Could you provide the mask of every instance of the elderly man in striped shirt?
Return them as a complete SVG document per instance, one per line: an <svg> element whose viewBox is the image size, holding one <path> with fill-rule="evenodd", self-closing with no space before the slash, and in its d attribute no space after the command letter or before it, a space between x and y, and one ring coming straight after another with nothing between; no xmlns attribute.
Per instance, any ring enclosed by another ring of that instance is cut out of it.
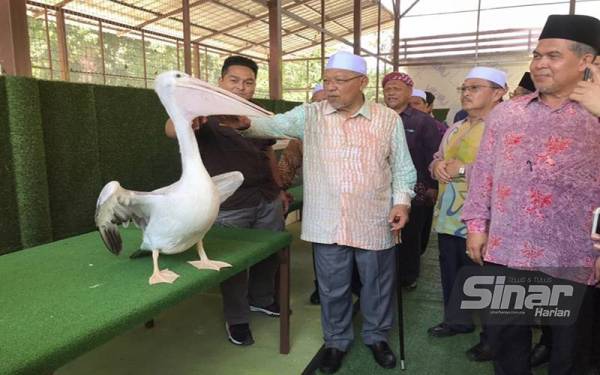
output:
<svg viewBox="0 0 600 375"><path fill-rule="evenodd" d="M364 58L345 52L338 52L329 58L323 81L328 100L299 106L286 113L269 118L246 121L245 137L260 137L298 138L304 140L304 214L301 239L314 243L317 274L322 310L322 324L326 350L319 369L327 374L336 372L353 341L352 320L352 304L350 286L354 258L363 284L360 301L363 318L362 336L364 343L371 349L378 364L385 368L395 368L396 359L387 342L387 335L392 326L395 264L394 239L408 219L416 173L407 147L402 121L394 111L379 104L366 101L363 92L368 83L366 64Z"/></svg>

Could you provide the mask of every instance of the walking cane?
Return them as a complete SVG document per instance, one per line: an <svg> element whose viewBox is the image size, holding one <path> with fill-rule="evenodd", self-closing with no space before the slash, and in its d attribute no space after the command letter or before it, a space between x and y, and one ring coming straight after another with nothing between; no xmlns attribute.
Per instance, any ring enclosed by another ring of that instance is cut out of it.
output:
<svg viewBox="0 0 600 375"><path fill-rule="evenodd" d="M404 331L403 314L402 291L402 287L399 282L400 270L400 255L399 257L400 248L399 244L401 243L400 232L398 232L398 236L396 240L396 279L397 299L398 321L399 339L400 357L400 361L401 369L405 371L405 352Z"/></svg>

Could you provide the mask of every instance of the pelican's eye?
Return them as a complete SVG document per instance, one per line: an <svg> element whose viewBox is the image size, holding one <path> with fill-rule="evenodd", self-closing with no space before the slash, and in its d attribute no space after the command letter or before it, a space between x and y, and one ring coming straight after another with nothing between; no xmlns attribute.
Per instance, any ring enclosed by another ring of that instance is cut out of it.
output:
<svg viewBox="0 0 600 375"><path fill-rule="evenodd" d="M181 74L177 73L179 74L176 74L176 78L181 78Z"/></svg>

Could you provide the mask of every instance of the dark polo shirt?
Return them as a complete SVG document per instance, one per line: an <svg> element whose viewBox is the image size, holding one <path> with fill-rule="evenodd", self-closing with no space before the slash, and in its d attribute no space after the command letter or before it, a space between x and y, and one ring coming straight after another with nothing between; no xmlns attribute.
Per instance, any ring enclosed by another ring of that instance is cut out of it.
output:
<svg viewBox="0 0 600 375"><path fill-rule="evenodd" d="M280 191L272 176L272 172L266 150L276 142L274 140L254 139L243 138L235 129L222 126L213 118L209 117L208 122L201 126L196 135L202 160L208 172L212 176L234 171L240 171L244 177L244 182L231 197L221 204L220 210L231 210L254 207L258 206L262 198L271 201L277 197Z"/></svg>
<svg viewBox="0 0 600 375"><path fill-rule="evenodd" d="M441 140L441 136L434 118L418 110L413 109L409 106L400 114L405 130L407 144L417 173L417 184L415 187L416 196L413 202L418 204L423 203L423 198L424 191L428 188L433 188L437 189L437 183L431 176L428 167L432 161L434 153L438 150Z"/></svg>

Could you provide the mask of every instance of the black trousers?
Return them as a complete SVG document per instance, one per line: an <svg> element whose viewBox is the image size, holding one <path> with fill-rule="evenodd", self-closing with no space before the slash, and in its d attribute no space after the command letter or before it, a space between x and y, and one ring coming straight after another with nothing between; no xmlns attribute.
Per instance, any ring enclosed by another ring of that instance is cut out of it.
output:
<svg viewBox="0 0 600 375"><path fill-rule="evenodd" d="M432 224L433 224L434 206L424 206L425 212L425 220L423 226L421 242L421 254L424 254L427 248L431 234Z"/></svg>
<svg viewBox="0 0 600 375"><path fill-rule="evenodd" d="M472 312L462 311L456 304L458 300L455 294L453 298L453 289L462 285L466 276L464 272L466 267L476 267L476 264L466 255L466 239L456 236L445 234L438 234L439 259L444 305L444 321L455 330L461 332L472 330L474 325L472 317Z"/></svg>
<svg viewBox="0 0 600 375"><path fill-rule="evenodd" d="M426 221L428 207L424 206L415 205L411 207L409 221L401 232L402 243L397 245L398 249L399 262L400 266L398 278L398 283L404 286L412 284L418 279L420 271L420 258L422 253L423 231Z"/></svg>
<svg viewBox="0 0 600 375"><path fill-rule="evenodd" d="M547 322L551 327L551 343L552 351L548 374L553 375L574 375L585 374L586 369L593 365L597 351L593 343L594 331L598 331L598 314L597 291L590 287L582 287L584 291L583 299L577 315L576 321L568 325ZM503 318L501 322L489 319L486 327L489 341L495 353L494 370L496 375L531 375L530 362L532 339L532 326L518 317L512 320ZM523 271L533 275L540 273Z"/></svg>

